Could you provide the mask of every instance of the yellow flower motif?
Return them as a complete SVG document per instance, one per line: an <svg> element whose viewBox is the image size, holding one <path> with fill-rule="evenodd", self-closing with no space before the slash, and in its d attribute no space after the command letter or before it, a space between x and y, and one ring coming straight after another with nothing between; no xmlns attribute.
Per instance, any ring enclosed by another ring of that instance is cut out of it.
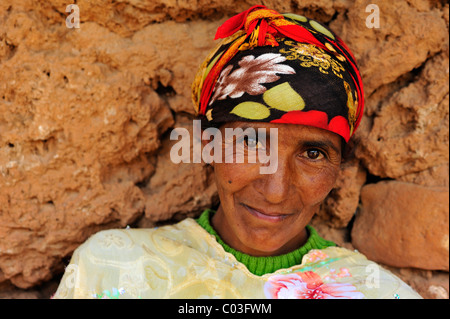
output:
<svg viewBox="0 0 450 319"><path fill-rule="evenodd" d="M207 114L205 114L208 120L208 121L212 121L212 109L209 110L205 113Z"/></svg>
<svg viewBox="0 0 450 319"><path fill-rule="evenodd" d="M350 134L352 134L354 129L354 125L356 121L356 115L358 104L358 103L357 99L354 99L351 89L350 85L345 81L344 80L344 85L347 95L347 99L348 115L350 127Z"/></svg>
<svg viewBox="0 0 450 319"><path fill-rule="evenodd" d="M286 55L286 60L299 60L301 66L306 67L318 67L321 73L328 74L330 70L337 76L340 78L344 78L341 73L345 72L345 68L337 61L334 59L323 49L311 44L301 43L293 41L285 41L285 45L286 44L293 47L289 49L282 48L279 52Z"/></svg>

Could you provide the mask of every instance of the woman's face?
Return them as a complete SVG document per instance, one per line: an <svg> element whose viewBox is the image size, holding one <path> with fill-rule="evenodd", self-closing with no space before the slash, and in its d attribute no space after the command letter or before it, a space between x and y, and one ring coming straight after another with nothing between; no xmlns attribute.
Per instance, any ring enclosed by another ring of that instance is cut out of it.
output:
<svg viewBox="0 0 450 319"><path fill-rule="evenodd" d="M240 122L235 122L225 125L229 128L255 128L266 128L267 144L260 140L238 136L232 139L234 143L244 142L243 154L238 154L235 150L233 156L243 155L245 159L259 150L267 149L269 155L269 140L272 144L277 136L278 145L277 170L272 174L261 174L260 167L269 164L261 164L259 160L240 163L224 161L213 163L220 202L220 206L212 220L212 224L223 240L234 249L253 256L274 256L290 252L300 247L307 239L307 232L305 228L333 187L340 169L342 140L337 134L321 129L301 125ZM224 144L232 142L226 139L225 128L221 128ZM270 127L278 129L269 131Z"/></svg>

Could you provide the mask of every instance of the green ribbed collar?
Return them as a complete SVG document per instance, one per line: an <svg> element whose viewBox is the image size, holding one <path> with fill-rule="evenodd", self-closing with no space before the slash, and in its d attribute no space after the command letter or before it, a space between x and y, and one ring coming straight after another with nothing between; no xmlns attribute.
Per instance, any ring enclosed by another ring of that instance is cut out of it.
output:
<svg viewBox="0 0 450 319"><path fill-rule="evenodd" d="M277 256L261 257L257 257L245 254L232 248L225 243L211 225L210 221L215 211L207 208L196 221L199 225L216 238L217 242L223 247L225 251L233 254L236 259L247 267L250 272L256 275L261 276L268 273L273 273L279 269L288 268L300 264L304 255L313 249L323 249L332 246L336 246L336 244L330 241L326 240L319 236L316 230L312 226L308 225L306 227L309 234L307 242L301 247L287 254Z"/></svg>

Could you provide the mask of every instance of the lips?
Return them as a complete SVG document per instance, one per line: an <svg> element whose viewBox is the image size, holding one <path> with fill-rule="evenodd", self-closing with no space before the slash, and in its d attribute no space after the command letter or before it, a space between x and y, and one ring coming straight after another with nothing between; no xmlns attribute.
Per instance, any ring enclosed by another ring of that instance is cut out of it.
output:
<svg viewBox="0 0 450 319"><path fill-rule="evenodd" d="M260 209L253 208L244 204L242 204L243 206L249 213L255 217L259 218L259 219L271 222L280 222L282 221L290 215L288 214L282 214L274 212L267 212Z"/></svg>

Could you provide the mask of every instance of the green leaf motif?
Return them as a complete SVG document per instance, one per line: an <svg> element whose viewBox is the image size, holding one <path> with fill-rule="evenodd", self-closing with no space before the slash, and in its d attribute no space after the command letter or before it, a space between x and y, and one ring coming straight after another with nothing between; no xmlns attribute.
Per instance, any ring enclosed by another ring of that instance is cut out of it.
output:
<svg viewBox="0 0 450 319"><path fill-rule="evenodd" d="M317 22L313 20L310 20L310 24L316 31L320 32L325 35L329 37L334 40L335 40L335 38L331 32L327 29Z"/></svg>
<svg viewBox="0 0 450 319"><path fill-rule="evenodd" d="M286 18L290 18L290 19L302 22L307 22L307 18L301 15L294 14L290 13L287 13L282 15Z"/></svg>
<svg viewBox="0 0 450 319"><path fill-rule="evenodd" d="M232 111L230 113L234 114L243 118L245 118L253 120L261 120L266 118L270 116L270 111L267 107L260 103L248 101L241 103L234 107Z"/></svg>
<svg viewBox="0 0 450 319"><path fill-rule="evenodd" d="M288 82L285 82L274 87L268 90L263 94L263 98L266 103L271 107L285 112L294 111L300 111L305 107L305 103L302 97L292 88Z"/></svg>

